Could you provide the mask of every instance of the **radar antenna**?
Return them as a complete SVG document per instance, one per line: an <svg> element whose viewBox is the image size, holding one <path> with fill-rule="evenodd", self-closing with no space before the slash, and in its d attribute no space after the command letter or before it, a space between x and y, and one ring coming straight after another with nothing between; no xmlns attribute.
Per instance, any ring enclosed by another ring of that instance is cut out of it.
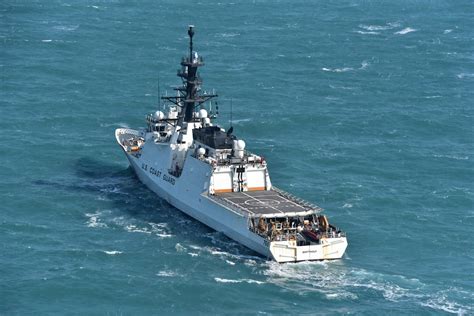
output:
<svg viewBox="0 0 474 316"><path fill-rule="evenodd" d="M182 86L175 88L178 92L178 96L170 97L166 96L161 98L169 101L182 108L179 117L179 123L180 125L185 122L192 122L196 119L193 116L195 108L215 97L217 97L217 94L206 94L200 95L199 93L201 89L202 80L198 74L198 68L204 65L202 57L198 56L197 52L193 51L193 46L194 26L189 24L188 34L189 38L189 57L183 57L181 61L181 69L178 70L177 75L182 78Z"/></svg>

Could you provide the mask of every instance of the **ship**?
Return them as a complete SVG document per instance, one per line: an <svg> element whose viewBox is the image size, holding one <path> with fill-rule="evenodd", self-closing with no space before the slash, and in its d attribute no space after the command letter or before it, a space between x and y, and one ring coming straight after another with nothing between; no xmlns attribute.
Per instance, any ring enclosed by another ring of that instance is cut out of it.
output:
<svg viewBox="0 0 474 316"><path fill-rule="evenodd" d="M225 129L215 123L218 107L212 105L218 94L203 91L198 69L204 65L203 59L193 48L194 26L188 26L189 54L182 58L177 74L183 83L173 89L177 91L174 96L160 96L163 105L155 112L146 116L146 126L140 129L118 128L115 132L116 139L140 181L160 197L182 212L254 251L264 257L281 263L288 262L341 259L348 245L346 234L327 220L321 208L274 186L270 178L267 162L263 157L247 150L245 141L234 135L233 127Z"/></svg>

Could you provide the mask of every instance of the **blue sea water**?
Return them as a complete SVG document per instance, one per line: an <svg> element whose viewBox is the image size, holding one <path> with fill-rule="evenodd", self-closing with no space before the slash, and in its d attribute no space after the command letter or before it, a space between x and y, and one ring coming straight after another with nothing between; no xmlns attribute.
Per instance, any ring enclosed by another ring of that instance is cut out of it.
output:
<svg viewBox="0 0 474 316"><path fill-rule="evenodd" d="M474 195L474 108L474 3L469 0L450 1L432 0L383 2L366 0L314 1L291 0L187 1L52 0L48 1L4 0L0 6L0 131L0 315L77 314L126 315L213 314L311 315L320 314L474 314ZM349 246L343 260L286 264L272 263L179 212L145 188L134 175L114 138L114 128L145 126L144 115L158 109L158 80L162 94L180 81L175 75L181 56L187 52L187 24L196 25L195 48L207 61L201 72L206 89L215 88L220 95L221 125L228 126L230 103L232 99L235 134L245 139L250 150L266 156L274 184L325 208L329 220L347 231Z"/></svg>

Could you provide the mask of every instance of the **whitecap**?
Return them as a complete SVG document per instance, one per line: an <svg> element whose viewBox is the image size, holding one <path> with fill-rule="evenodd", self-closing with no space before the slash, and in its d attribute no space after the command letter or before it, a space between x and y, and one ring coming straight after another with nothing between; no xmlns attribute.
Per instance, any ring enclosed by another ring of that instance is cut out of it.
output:
<svg viewBox="0 0 474 316"><path fill-rule="evenodd" d="M465 293L461 290L453 288L432 293L425 292L428 286L417 279L410 278L400 275L383 274L359 269L347 269L333 261L329 262L311 262L289 263L283 265L273 262L267 263L268 267L263 274L267 276L266 282L274 284L290 291L297 291L298 293L317 292L324 294L329 299L357 299L357 293L367 290L373 290L379 292L386 300L394 302L412 302L438 310L461 314L468 314L471 308L449 298L451 292L462 292L465 298Z"/></svg>
<svg viewBox="0 0 474 316"><path fill-rule="evenodd" d="M160 233L156 233L155 235L162 238L169 238L174 236L172 234Z"/></svg>
<svg viewBox="0 0 474 316"><path fill-rule="evenodd" d="M166 270L161 270L163 271L159 271L156 275L162 277L172 277L176 276L176 273L172 271Z"/></svg>
<svg viewBox="0 0 474 316"><path fill-rule="evenodd" d="M414 29L410 27L407 27L403 29L394 33L395 34L403 35L406 34L417 31L417 29Z"/></svg>
<svg viewBox="0 0 474 316"><path fill-rule="evenodd" d="M240 279L236 280L232 279L226 279L215 277L217 278L214 278L215 281L221 283L240 283L259 284L263 284L266 282L249 279Z"/></svg>
<svg viewBox="0 0 474 316"><path fill-rule="evenodd" d="M351 67L337 68L329 68L323 67L322 70L328 72L335 72L337 73L351 71L355 69Z"/></svg>
<svg viewBox="0 0 474 316"><path fill-rule="evenodd" d="M361 68L360 66L359 70L365 70L370 64L369 62L365 61L364 60L361 64Z"/></svg>
<svg viewBox="0 0 474 316"><path fill-rule="evenodd" d="M112 126L123 128L129 128L131 127L127 124L122 122L118 122L116 123L102 123L101 122L100 127L114 127Z"/></svg>
<svg viewBox="0 0 474 316"><path fill-rule="evenodd" d="M473 311L471 308L449 300L444 292L438 292L435 296L430 298L426 301L419 302L420 305L428 307L433 309L442 311L455 314L461 315L470 314L469 310Z"/></svg>
<svg viewBox="0 0 474 316"><path fill-rule="evenodd" d="M169 225L166 223L157 223L149 222L148 224L154 228L165 228Z"/></svg>
<svg viewBox="0 0 474 316"><path fill-rule="evenodd" d="M329 85L330 88L335 89L349 90L353 90L356 88L352 87L342 86Z"/></svg>
<svg viewBox="0 0 474 316"><path fill-rule="evenodd" d="M112 250L114 251L102 251L105 253L109 255L113 255L122 254L122 251Z"/></svg>
<svg viewBox="0 0 474 316"><path fill-rule="evenodd" d="M258 260L261 258L260 257L249 255L245 255L229 253L229 252L222 251L219 249L205 247L204 250L212 254L220 257L224 259L225 258L231 258L237 260L252 260L253 262L257 262L254 260Z"/></svg>
<svg viewBox="0 0 474 316"><path fill-rule="evenodd" d="M235 37L240 35L240 33L221 33L217 35L224 38L226 38Z"/></svg>
<svg viewBox="0 0 474 316"><path fill-rule="evenodd" d="M151 232L155 233L155 235L160 237L163 238L168 238L174 236L168 232L165 228L167 227L167 224L165 223L150 223L152 222L148 223L151 227Z"/></svg>
<svg viewBox="0 0 474 316"><path fill-rule="evenodd" d="M352 208L353 206L353 205L349 203L345 203L342 207L343 208Z"/></svg>
<svg viewBox="0 0 474 316"><path fill-rule="evenodd" d="M474 78L474 73L461 73L457 75L457 78L461 79L466 78Z"/></svg>
<svg viewBox="0 0 474 316"><path fill-rule="evenodd" d="M80 25L71 25L67 26L63 25L59 25L61 26L57 26L53 28L60 31L72 31L76 30L79 26Z"/></svg>
<svg viewBox="0 0 474 316"><path fill-rule="evenodd" d="M214 250L210 252L212 253L210 254L217 255L229 256L232 255L226 252Z"/></svg>
<svg viewBox="0 0 474 316"><path fill-rule="evenodd" d="M46 39L41 41L47 43L48 42L52 42L52 40L50 39Z"/></svg>
<svg viewBox="0 0 474 316"><path fill-rule="evenodd" d="M452 32L452 29L447 29L443 31L443 34L448 34Z"/></svg>
<svg viewBox="0 0 474 316"><path fill-rule="evenodd" d="M125 225L125 230L129 232L133 232L142 233L151 234L151 233L148 229L144 228L140 228L135 225L131 224L126 226Z"/></svg>
<svg viewBox="0 0 474 316"><path fill-rule="evenodd" d="M247 118L243 119L239 119L231 121L234 123L247 122L248 122L252 120L251 118Z"/></svg>
<svg viewBox="0 0 474 316"><path fill-rule="evenodd" d="M188 252L189 255L193 257L199 256L199 254L197 253Z"/></svg>
<svg viewBox="0 0 474 316"><path fill-rule="evenodd" d="M175 246L176 251L179 252L183 252L187 250L187 248L183 246L179 243L178 242Z"/></svg>
<svg viewBox="0 0 474 316"><path fill-rule="evenodd" d="M368 31L381 31L390 29L394 27L395 26L389 25L367 25L361 24L360 23L359 28L361 28Z"/></svg>
<svg viewBox="0 0 474 316"><path fill-rule="evenodd" d="M469 160L469 157L467 156L448 155L439 155L435 154L434 157L437 158L446 158L458 160Z"/></svg>
<svg viewBox="0 0 474 316"><path fill-rule="evenodd" d="M226 264L227 262L228 264L233 266L234 264L235 266L235 262L229 261L231 260L226 260Z"/></svg>
<svg viewBox="0 0 474 316"><path fill-rule="evenodd" d="M99 219L100 212L96 213L88 213L84 214L89 218L87 222L87 226L90 227L95 228L102 227L106 227L108 226L104 223L102 223L100 217Z"/></svg>
<svg viewBox="0 0 474 316"><path fill-rule="evenodd" d="M366 35L366 34L369 35L376 35L380 34L380 32L370 31L363 31L357 30L359 31L355 31L356 33Z"/></svg>
<svg viewBox="0 0 474 316"><path fill-rule="evenodd" d="M358 298L359 297L355 294L350 292L340 292L338 293L329 293L325 294L325 295L327 299L336 300L343 300L350 299L354 300Z"/></svg>

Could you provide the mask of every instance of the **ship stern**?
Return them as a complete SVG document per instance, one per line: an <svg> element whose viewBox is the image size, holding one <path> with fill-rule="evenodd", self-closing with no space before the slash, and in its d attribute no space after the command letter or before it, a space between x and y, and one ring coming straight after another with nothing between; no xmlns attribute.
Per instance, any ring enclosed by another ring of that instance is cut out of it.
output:
<svg viewBox="0 0 474 316"><path fill-rule="evenodd" d="M269 244L270 251L274 260L280 263L289 262L309 261L320 260L329 260L340 259L343 255L348 245L347 239L344 235L340 237L330 238L322 238L318 244L297 245L296 241L291 240L287 241L274 241Z"/></svg>

